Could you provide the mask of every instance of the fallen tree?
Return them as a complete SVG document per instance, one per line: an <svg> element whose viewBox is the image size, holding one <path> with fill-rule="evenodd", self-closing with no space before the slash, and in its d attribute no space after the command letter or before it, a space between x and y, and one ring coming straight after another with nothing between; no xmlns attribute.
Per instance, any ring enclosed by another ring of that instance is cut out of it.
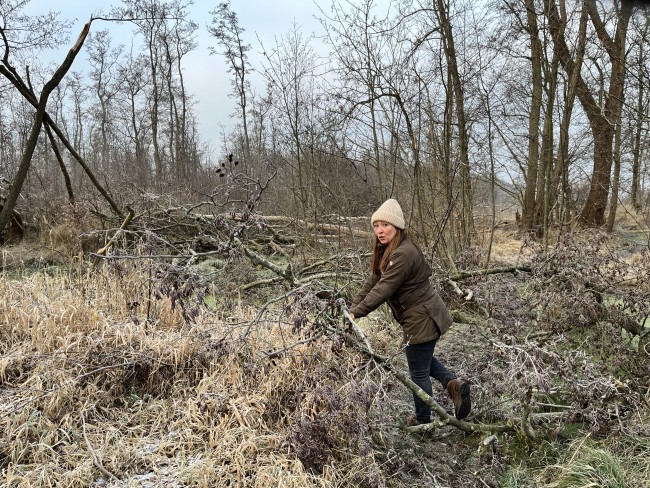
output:
<svg viewBox="0 0 650 488"><path fill-rule="evenodd" d="M534 434L530 425L530 420L526 417L518 420L513 418L506 424L484 424L458 420L447 412L442 406L411 380L408 374L393 365L388 358L381 356L373 351L366 336L358 325L350 316L348 312L344 309L343 314L346 320L351 323L352 329L361 342L355 340L348 334L344 334L345 339L355 348L370 358L391 374L426 403L438 417L439 421L405 428L408 432L417 433L423 433L447 425L451 425L465 432L472 433L480 432L489 434L511 432L516 430L516 425L521 425L523 433L534 440Z"/></svg>

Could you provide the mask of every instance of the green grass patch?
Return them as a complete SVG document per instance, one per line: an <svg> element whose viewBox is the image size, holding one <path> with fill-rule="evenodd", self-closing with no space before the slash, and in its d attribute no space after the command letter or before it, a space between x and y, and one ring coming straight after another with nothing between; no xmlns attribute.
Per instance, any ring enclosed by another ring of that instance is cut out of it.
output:
<svg viewBox="0 0 650 488"><path fill-rule="evenodd" d="M621 459L585 438L574 443L566 452L560 463L550 466L543 471L540 481L549 487L563 488L594 487L629 487L632 480L623 465Z"/></svg>

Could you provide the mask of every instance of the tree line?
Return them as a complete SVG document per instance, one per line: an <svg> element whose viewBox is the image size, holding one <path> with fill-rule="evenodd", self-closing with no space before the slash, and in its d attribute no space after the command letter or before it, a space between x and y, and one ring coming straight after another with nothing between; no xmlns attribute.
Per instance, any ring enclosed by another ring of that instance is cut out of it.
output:
<svg viewBox="0 0 650 488"><path fill-rule="evenodd" d="M297 24L269 45L253 38L228 1L207 12L205 26L189 18L189 0L125 0L101 14L93 14L68 66L53 73L34 62L43 50L66 44L71 24L55 14L26 16L26 0L5 0L0 7L0 175L5 181L0 227L5 228L17 206L29 206L37 194L77 199L100 194L122 218L132 194L181 194L186 198L223 197L222 202L250 201L251 187L233 188L227 171L215 171L236 162L252 181L269 182L258 210L316 222L328 215L366 215L388 196L400 199L410 211L411 223L425 245L451 258L475 242L478 209L484 208L493 227L506 200L519 210L521 230L543 236L556 225L606 226L611 232L620 201L641 214L647 204L649 111L648 10L633 1L497 0L484 2L423 0L381 3L374 0L319 2L320 33L304 33ZM228 71L213 74L230 79L232 91L214 96L233 97L236 103L233 129L216 141L202 141L197 128L196 97L187 88L184 71L201 27L210 31L213 54L226 60ZM132 26L132 46L116 45L111 33L117 23ZM87 59L88 73L75 71L75 58Z"/></svg>

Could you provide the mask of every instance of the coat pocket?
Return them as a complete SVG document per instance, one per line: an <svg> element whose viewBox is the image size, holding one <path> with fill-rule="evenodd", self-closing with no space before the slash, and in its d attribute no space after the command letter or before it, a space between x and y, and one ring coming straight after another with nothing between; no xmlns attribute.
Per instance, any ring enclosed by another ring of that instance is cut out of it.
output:
<svg viewBox="0 0 650 488"><path fill-rule="evenodd" d="M453 321L451 316L446 306L441 298L437 293L430 299L425 304L429 315L433 320L439 336L441 336L447 332L451 326Z"/></svg>
<svg viewBox="0 0 650 488"><path fill-rule="evenodd" d="M427 304L420 304L408 309L404 314L402 324L404 331L404 338L405 342L413 343L413 344L425 342L436 339L440 336L439 329L434 318L431 314Z"/></svg>

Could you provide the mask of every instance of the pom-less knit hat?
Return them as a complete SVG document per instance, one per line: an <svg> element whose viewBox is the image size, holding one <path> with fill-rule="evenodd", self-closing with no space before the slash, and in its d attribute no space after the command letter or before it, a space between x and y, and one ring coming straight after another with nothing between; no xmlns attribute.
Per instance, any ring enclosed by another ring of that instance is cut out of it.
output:
<svg viewBox="0 0 650 488"><path fill-rule="evenodd" d="M395 199L387 199L371 217L371 225L376 221L385 221L400 229L405 229L405 221L401 207Z"/></svg>

